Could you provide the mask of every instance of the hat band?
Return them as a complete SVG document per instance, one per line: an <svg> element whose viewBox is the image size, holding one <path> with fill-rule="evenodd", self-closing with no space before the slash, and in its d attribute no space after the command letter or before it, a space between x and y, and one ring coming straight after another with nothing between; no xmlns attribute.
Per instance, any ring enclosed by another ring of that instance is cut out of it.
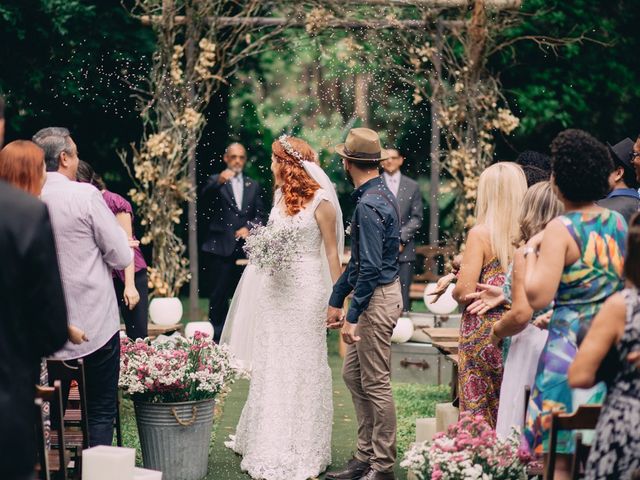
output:
<svg viewBox="0 0 640 480"><path fill-rule="evenodd" d="M370 153L351 151L345 144L344 149L344 153L348 156L355 158L362 159L370 159L374 160L376 159L380 159L381 155L381 152L375 153Z"/></svg>

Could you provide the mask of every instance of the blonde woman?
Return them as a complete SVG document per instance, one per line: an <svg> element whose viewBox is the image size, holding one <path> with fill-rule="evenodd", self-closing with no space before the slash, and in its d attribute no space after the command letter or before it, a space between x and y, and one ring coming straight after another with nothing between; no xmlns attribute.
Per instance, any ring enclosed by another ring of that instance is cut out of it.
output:
<svg viewBox="0 0 640 480"><path fill-rule="evenodd" d="M514 240L518 235L518 218L521 204L527 188L526 178L521 168L514 163L500 162L489 167L480 175L476 208L476 224L469 232L453 296L464 308L470 301L469 295L475 292L478 283L499 286L504 284L506 271L513 258ZM475 415L481 415L494 429L496 424L503 365L501 351L491 343L492 325L504 315L506 307L500 306L482 315L474 313L465 308L461 324L459 354L459 384L460 412L468 411Z"/></svg>

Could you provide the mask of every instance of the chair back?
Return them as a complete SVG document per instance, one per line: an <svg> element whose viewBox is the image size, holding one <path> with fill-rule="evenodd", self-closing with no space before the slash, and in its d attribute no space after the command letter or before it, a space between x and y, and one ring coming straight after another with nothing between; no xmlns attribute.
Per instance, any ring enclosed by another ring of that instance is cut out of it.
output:
<svg viewBox="0 0 640 480"><path fill-rule="evenodd" d="M448 261L452 259L456 252L456 249L452 246L447 246L443 247L435 245L425 245L416 247L416 255L423 258L423 266L422 273L414 275L413 282L419 282L430 283L437 282L440 277L440 270Z"/></svg>
<svg viewBox="0 0 640 480"><path fill-rule="evenodd" d="M55 379L53 387L40 386L36 386L36 399L49 403L50 416L51 422L51 428L55 430L57 434L58 443L57 447L58 455L59 468L56 473L56 478L67 479L67 465L65 452L66 448L62 403L62 395L61 382Z"/></svg>
<svg viewBox="0 0 640 480"><path fill-rule="evenodd" d="M62 403L63 414L66 409L69 398L70 385L73 380L77 383L80 411L80 425L83 436L83 449L89 448L89 431L87 409L87 402L85 372L83 360L67 361L52 359L47 359L47 366L49 381L50 385L57 380L61 381L63 394L63 405Z"/></svg>
<svg viewBox="0 0 640 480"><path fill-rule="evenodd" d="M36 467L37 477L40 480L50 480L49 472L48 459L43 418L43 401L39 398L35 398L34 403L34 423L36 438L36 447L37 463Z"/></svg>
<svg viewBox="0 0 640 480"><path fill-rule="evenodd" d="M583 429L590 430L595 429L597 424L601 409L601 405L581 405L574 413L570 414L559 412L553 412L552 417L549 446L549 458L547 466L547 473L545 478L549 479L553 479L555 469L558 432L562 430L579 430ZM579 472L579 464L576 457L580 456L584 456L584 446L581 441L581 437L578 437L582 452L577 451L573 461L574 469L573 476L575 479Z"/></svg>

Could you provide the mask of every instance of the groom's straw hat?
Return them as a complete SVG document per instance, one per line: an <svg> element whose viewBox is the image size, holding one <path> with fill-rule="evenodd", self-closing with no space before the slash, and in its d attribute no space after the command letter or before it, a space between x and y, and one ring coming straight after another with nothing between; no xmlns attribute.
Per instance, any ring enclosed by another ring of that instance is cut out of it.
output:
<svg viewBox="0 0 640 480"><path fill-rule="evenodd" d="M340 144L335 147L336 153L345 158L356 162L365 163L376 163L388 158L387 151L381 148L380 140L378 134L373 130L366 128L352 128L348 134L345 143Z"/></svg>

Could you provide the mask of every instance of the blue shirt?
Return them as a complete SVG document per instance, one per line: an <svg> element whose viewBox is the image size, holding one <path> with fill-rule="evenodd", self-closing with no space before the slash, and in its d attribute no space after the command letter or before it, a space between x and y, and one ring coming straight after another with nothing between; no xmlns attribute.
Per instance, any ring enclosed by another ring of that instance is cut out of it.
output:
<svg viewBox="0 0 640 480"><path fill-rule="evenodd" d="M380 176L367 182L353 192L352 197L356 204L351 224L351 259L345 271L335 284L329 303L332 307L341 308L346 297L353 291L353 297L346 319L351 323L357 323L359 317L367 308L374 291L378 286L391 283L397 278L399 269L400 226L397 201Z"/></svg>

